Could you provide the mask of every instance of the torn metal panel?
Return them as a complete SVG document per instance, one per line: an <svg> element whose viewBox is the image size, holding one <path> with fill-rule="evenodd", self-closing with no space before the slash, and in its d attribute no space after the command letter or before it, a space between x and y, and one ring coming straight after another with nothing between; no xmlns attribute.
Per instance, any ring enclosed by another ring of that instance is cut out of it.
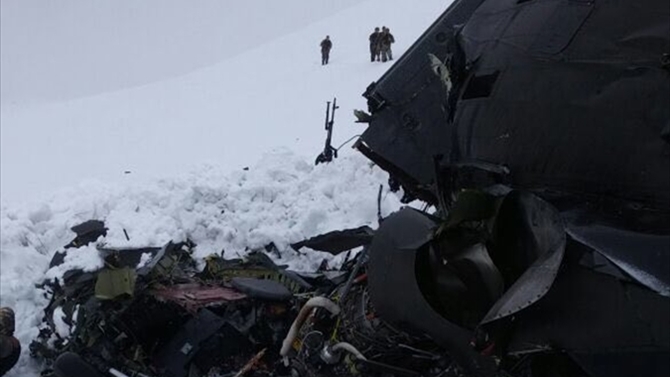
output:
<svg viewBox="0 0 670 377"><path fill-rule="evenodd" d="M200 309L212 305L220 305L246 298L247 295L236 290L229 288L218 286L209 286L196 283L188 283L184 284L180 284L167 287L162 287L148 291L149 294L160 300L165 300L173 302L183 307L191 313L195 313Z"/></svg>
<svg viewBox="0 0 670 377"><path fill-rule="evenodd" d="M414 209L403 209L385 219L377 232L370 247L370 255L368 275L370 293L374 306L381 317L397 325L428 334L443 347L469 372L476 376L489 374L492 367L489 361L483 359L469 346L471 335L470 331L444 318L424 296L415 268L418 249L426 245L432 239L437 223Z"/></svg>
<svg viewBox="0 0 670 377"><path fill-rule="evenodd" d="M142 258L146 253L152 260L158 255L162 248L158 247L119 248L117 248L106 246L99 246L97 249L101 257L108 263L118 267L138 268Z"/></svg>
<svg viewBox="0 0 670 377"><path fill-rule="evenodd" d="M576 240L592 248L640 283L665 296L670 296L670 235L654 235L634 232L596 224L589 226L572 226L567 229L568 234Z"/></svg>
<svg viewBox="0 0 670 377"><path fill-rule="evenodd" d="M200 349L201 343L216 333L225 323L226 321L207 309L203 309L198 314L185 324L183 328L168 343L165 347L158 352L156 357L159 363L165 369L165 377L188 377L188 366L190 362Z"/></svg>
<svg viewBox="0 0 670 377"><path fill-rule="evenodd" d="M547 202L531 194L513 191L505 197L496 216L494 245L492 258L500 269L508 285L507 292L493 305L481 323L486 323L511 315L531 305L541 299L550 289L562 263L566 242L565 228L559 212Z"/></svg>
<svg viewBox="0 0 670 377"><path fill-rule="evenodd" d="M106 236L108 230L105 226L104 222L97 220L90 220L74 226L70 229L77 235L71 242L64 246L64 250L55 252L50 262L49 267L50 268L60 265L64 262L65 257L71 248L78 248L87 245L102 236Z"/></svg>
<svg viewBox="0 0 670 377"><path fill-rule="evenodd" d="M289 290L285 286L278 282L271 280L265 280L250 278L237 277L232 279L231 280L231 284L241 292L248 294L251 297L262 299L280 301L285 301L290 300L293 296Z"/></svg>
<svg viewBox="0 0 670 377"><path fill-rule="evenodd" d="M81 246L84 246L96 240L102 236L106 236L108 230L105 226L104 222L97 220L89 220L85 222L72 227L71 230L76 233L77 236L67 245L64 247L67 248L73 247L77 248Z"/></svg>
<svg viewBox="0 0 670 377"><path fill-rule="evenodd" d="M134 294L136 281L136 273L134 269L127 267L116 269L104 269L98 272L95 288L95 297L102 300L111 300L123 295L131 296Z"/></svg>
<svg viewBox="0 0 670 377"><path fill-rule="evenodd" d="M342 252L366 245L370 244L374 232L369 226L362 226L357 228L351 229L333 231L310 238L290 245L294 250L299 250L303 247L307 247L314 250L325 251L330 253L336 255Z"/></svg>
<svg viewBox="0 0 670 377"><path fill-rule="evenodd" d="M221 279L227 282L234 278L239 277L263 279L273 280L279 282L288 288L291 292L296 293L308 291L313 289L312 285L295 272L288 270L284 267L276 265L264 252L252 252L244 259L225 259L221 257L213 255L206 258L206 262L205 269L200 273L196 275L203 280Z"/></svg>

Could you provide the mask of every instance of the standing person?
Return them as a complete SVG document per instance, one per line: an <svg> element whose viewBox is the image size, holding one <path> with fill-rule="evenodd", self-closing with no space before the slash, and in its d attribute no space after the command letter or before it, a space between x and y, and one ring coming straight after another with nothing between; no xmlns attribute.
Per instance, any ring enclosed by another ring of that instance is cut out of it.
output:
<svg viewBox="0 0 670 377"><path fill-rule="evenodd" d="M381 33L379 37L380 41L381 58L382 62L386 62L388 60L393 60L392 55L391 44L395 42L394 38L389 29L384 26Z"/></svg>
<svg viewBox="0 0 670 377"><path fill-rule="evenodd" d="M391 60L393 60L391 45L396 42L395 41L394 37L391 33L389 28L386 29L387 33L387 41L388 45L387 50L388 59Z"/></svg>
<svg viewBox="0 0 670 377"><path fill-rule="evenodd" d="M379 27L375 27L374 32L369 36L370 50L371 58L371 62L374 62L375 60L379 61L380 59L380 48L379 43L380 31Z"/></svg>
<svg viewBox="0 0 670 377"><path fill-rule="evenodd" d="M329 54L332 47L332 43L328 35L327 35L324 40L322 40L320 44L321 48L322 61L322 65L324 65L328 64L329 58Z"/></svg>
<svg viewBox="0 0 670 377"><path fill-rule="evenodd" d="M2 376L11 369L17 362L20 356L21 348L19 341L14 337L15 323L15 319L13 309L6 307L2 307L0 310L0 376Z"/></svg>

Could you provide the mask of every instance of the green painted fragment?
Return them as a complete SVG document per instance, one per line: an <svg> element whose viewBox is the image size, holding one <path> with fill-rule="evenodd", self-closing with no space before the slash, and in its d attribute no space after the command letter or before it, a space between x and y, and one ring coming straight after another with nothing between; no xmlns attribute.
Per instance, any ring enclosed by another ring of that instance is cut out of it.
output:
<svg viewBox="0 0 670 377"><path fill-rule="evenodd" d="M105 269L99 272L95 288L95 297L102 300L112 300L119 296L126 294L132 296L134 292L136 279L136 273L134 269L127 267L116 269Z"/></svg>

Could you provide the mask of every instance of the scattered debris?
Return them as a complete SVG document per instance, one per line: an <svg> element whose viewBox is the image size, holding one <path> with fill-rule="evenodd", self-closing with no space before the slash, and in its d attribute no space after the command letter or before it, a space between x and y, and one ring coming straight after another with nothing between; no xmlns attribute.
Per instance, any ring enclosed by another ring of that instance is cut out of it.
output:
<svg viewBox="0 0 670 377"><path fill-rule="evenodd" d="M299 307L310 297L327 294L335 288L339 280L332 280L337 271L325 271L304 276L276 265L265 253L277 249L271 244L259 251L252 251L243 259L227 259L213 254L206 259L204 269L198 271L191 256L194 246L192 242L170 243L161 248L114 249L97 246L98 252L105 262L103 269L94 272L68 271L61 279L47 280L42 285L52 300L45 309L44 322L38 337L30 346L31 354L45 360L44 376L75 377L61 372L73 363L85 363L100 372L115 375L182 377L210 375L215 372L227 373L237 370L245 376L271 376L279 359L279 347ZM366 227L322 236L318 241L308 240L300 244L341 252L370 243L372 230ZM54 256L51 267L59 267L67 253L77 253L79 248L94 242L105 227L101 221L91 221L78 226L77 238L63 251ZM63 325L54 319L62 317ZM62 331L62 325L70 328Z"/></svg>
<svg viewBox="0 0 670 377"><path fill-rule="evenodd" d="M238 373L236 373L234 377L241 377L243 376L253 369L259 362L265 354L267 348L265 348L260 351L252 358L249 361Z"/></svg>

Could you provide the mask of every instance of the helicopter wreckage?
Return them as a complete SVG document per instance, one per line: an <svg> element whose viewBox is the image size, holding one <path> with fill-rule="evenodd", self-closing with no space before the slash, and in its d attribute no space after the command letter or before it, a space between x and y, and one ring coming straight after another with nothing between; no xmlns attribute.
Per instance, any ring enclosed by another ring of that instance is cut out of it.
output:
<svg viewBox="0 0 670 377"><path fill-rule="evenodd" d="M638 3L580 0L456 0L379 80L367 87L368 112L355 111L360 121L370 124L354 147L390 174L389 186L402 189L406 200L422 199L433 212L405 208L381 220L376 231L366 227L332 232L292 245L351 255L340 268L330 269L326 264L313 273L295 272L275 264L265 253L277 251L272 244L239 260L212 255L203 270L196 269L189 242L154 248L128 250L100 249L107 266L96 272L70 271L61 282L45 282L51 297L42 331L30 348L33 355L45 359L45 373L60 377L127 376L409 376L670 376L670 130L670 10L662 0ZM103 222L91 221L76 228L77 238L64 249L71 254L106 231ZM72 329L64 335L53 318L57 312ZM65 254L57 253L52 264L58 265Z"/></svg>

